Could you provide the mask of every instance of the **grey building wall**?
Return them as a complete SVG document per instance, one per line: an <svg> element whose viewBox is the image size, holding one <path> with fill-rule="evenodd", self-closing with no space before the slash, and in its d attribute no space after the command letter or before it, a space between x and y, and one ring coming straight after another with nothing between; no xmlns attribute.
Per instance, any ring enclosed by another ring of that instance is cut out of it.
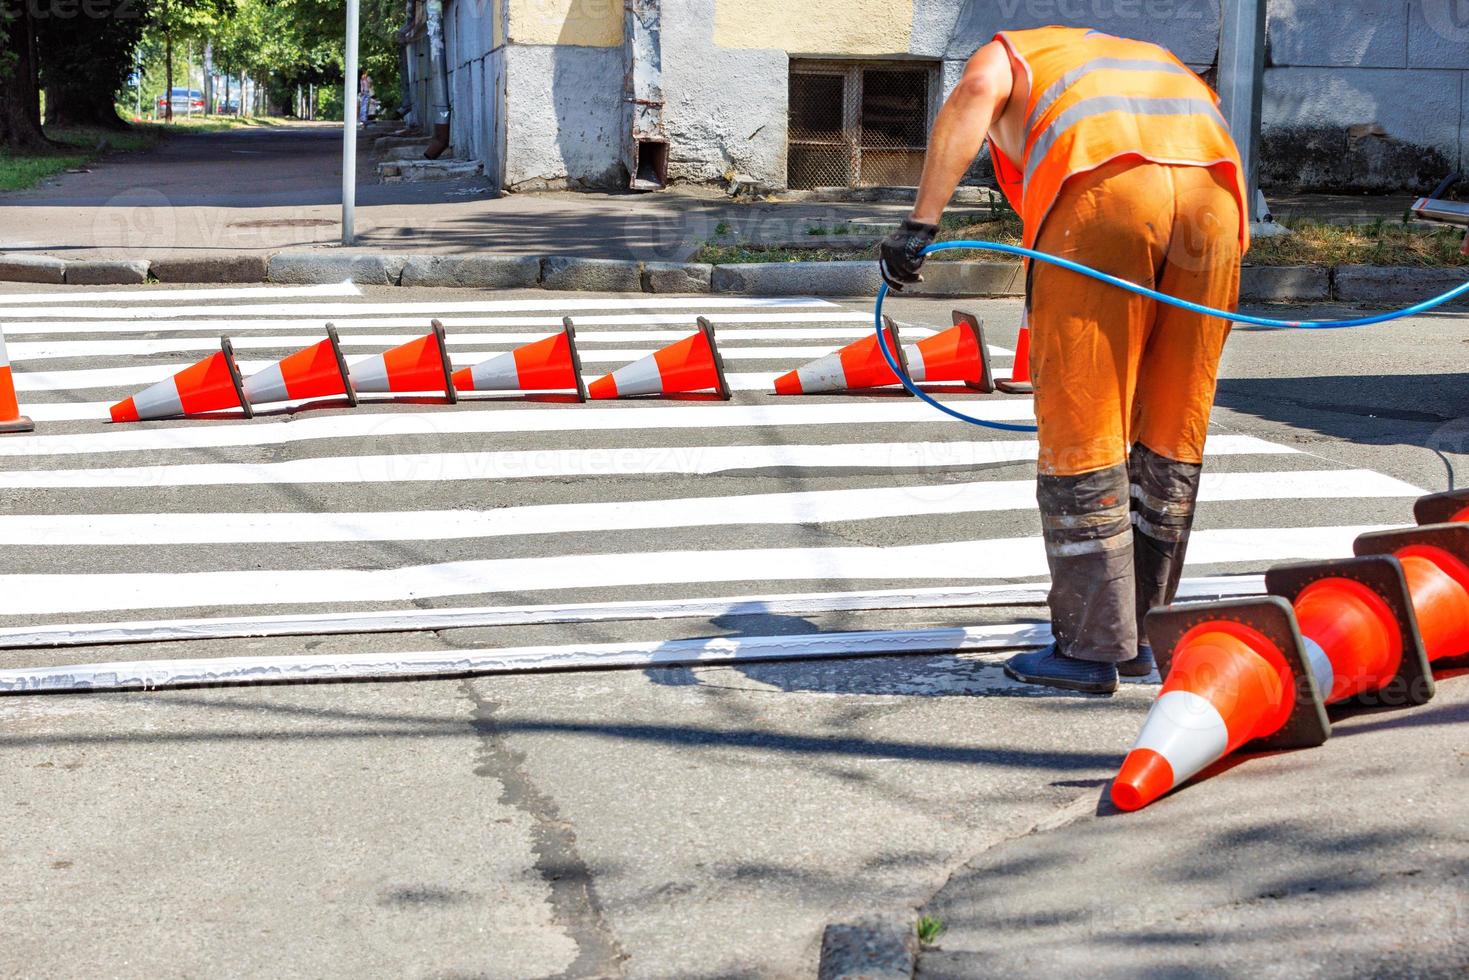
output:
<svg viewBox="0 0 1469 980"><path fill-rule="evenodd" d="M1262 130L1262 182L1265 187L1322 190L1370 190L1420 189L1452 170L1469 164L1469 5L1458 0L1270 0ZM952 15L954 27L944 54L946 91L956 83L968 56L1000 30L1061 24L1090 27L1164 44L1197 70L1210 70L1217 60L1220 0L917 0L922 18L939 28ZM925 52L932 49L932 39L922 39ZM915 54L921 42L915 29Z"/></svg>
<svg viewBox="0 0 1469 980"><path fill-rule="evenodd" d="M493 5L464 0L452 0L445 9L445 37L451 107L450 125L454 156L461 159L480 161L488 178L496 189L503 187L506 177L506 47L494 47ZM421 122L426 118L421 112L418 117Z"/></svg>
<svg viewBox="0 0 1469 980"><path fill-rule="evenodd" d="M731 169L780 186L786 179L786 122L788 110L788 54L779 49L723 49L714 46L715 0L665 0L662 35L666 125L670 139L670 179L692 182L718 181Z"/></svg>
<svg viewBox="0 0 1469 980"><path fill-rule="evenodd" d="M621 161L621 143L624 60L623 48L510 44L506 49L506 98L505 187L519 190L570 189L612 189L626 186L625 170Z"/></svg>

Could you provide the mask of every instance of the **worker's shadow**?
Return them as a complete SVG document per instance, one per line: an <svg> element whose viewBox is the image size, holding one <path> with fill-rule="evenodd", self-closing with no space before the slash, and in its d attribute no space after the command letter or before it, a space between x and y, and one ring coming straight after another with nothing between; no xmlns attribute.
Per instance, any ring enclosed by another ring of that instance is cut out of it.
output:
<svg viewBox="0 0 1469 980"><path fill-rule="evenodd" d="M701 674L689 666L648 668L644 673L650 682L658 686L715 688L737 686L742 690L762 690L775 693L941 697L1008 697L1090 699L1094 696L1022 684L1006 677L999 658L977 660L946 653L888 654L884 655L774 659L709 665L727 667L755 684L751 686L730 684L727 674ZM800 616L771 613L753 613L715 617L710 622L729 638L785 636L796 637L825 633L860 631L863 627L838 621L818 625Z"/></svg>

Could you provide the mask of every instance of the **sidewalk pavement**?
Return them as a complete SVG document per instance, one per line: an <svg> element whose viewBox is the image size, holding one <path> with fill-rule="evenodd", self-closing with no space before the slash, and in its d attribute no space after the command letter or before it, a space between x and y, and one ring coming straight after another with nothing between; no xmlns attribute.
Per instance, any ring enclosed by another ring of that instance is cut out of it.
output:
<svg viewBox="0 0 1469 980"><path fill-rule="evenodd" d="M1441 676L1437 695L1428 706L1405 710L1336 712L1333 739L1316 749L1261 758L1230 757L1216 776L1185 788L1135 814L1117 814L1106 801L1103 782L1071 811L1072 821L986 850L955 874L923 910L949 927L936 948L920 955L918 975L925 978L1052 976L1463 977L1469 969L1469 842L1465 780L1469 773L1469 661Z"/></svg>
<svg viewBox="0 0 1469 980"><path fill-rule="evenodd" d="M257 254L340 242L341 130L338 124L287 123L267 129L175 134L152 153L111 155L87 173L67 175L27 192L0 194L0 253L48 255L71 259L149 259ZM737 201L712 188L678 188L659 194L561 193L514 194L494 199L482 178L421 182L379 182L370 148L378 127L359 142L355 251L443 254L553 255L655 262L686 262L708 240L769 245L818 240L808 230L858 228L874 237L907 214L908 203ZM1413 196L1365 197L1294 195L1272 200L1277 217L1302 216L1334 221L1365 221L1401 215Z"/></svg>

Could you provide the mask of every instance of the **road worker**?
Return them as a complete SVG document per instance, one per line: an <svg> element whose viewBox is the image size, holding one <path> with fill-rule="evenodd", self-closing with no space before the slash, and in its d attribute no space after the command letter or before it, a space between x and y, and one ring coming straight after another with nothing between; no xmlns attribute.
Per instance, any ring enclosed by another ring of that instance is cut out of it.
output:
<svg viewBox="0 0 1469 980"><path fill-rule="evenodd" d="M1231 311L1238 303L1240 258L1249 243L1243 167L1212 90L1163 47L1080 28L1049 27L1000 33L974 55L936 120L914 211L880 247L882 276L894 290L921 280L922 250L935 240L942 212L987 139L998 184L1023 221L1023 244L1184 299ZM1039 442L1038 499L1052 584L1049 599L1055 643L1048 649L1012 657L1005 670L1019 681L1096 693L1115 691L1120 674L1146 676L1154 666L1140 623L1148 609L1171 601L1178 586L1199 487L1204 444L1228 322L1179 310L1042 262L1031 262L1027 271L1025 315L1031 331L1030 361Z"/></svg>

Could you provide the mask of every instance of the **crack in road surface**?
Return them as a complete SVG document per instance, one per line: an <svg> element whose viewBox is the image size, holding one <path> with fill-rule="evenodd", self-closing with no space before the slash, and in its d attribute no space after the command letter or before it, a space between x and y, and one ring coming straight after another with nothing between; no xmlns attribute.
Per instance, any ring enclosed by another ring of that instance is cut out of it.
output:
<svg viewBox="0 0 1469 980"><path fill-rule="evenodd" d="M502 787L500 802L520 810L532 818L532 849L536 856L535 868L549 886L553 916L577 946L578 955L561 976L569 978L619 978L624 975L622 965L627 957L607 928L589 869L580 856L574 827L560 817L556 803L537 787L524 766L524 755L511 749L495 723L497 704L481 697L469 679L462 681L462 690L474 705L471 725L481 741L475 775L498 779Z"/></svg>

